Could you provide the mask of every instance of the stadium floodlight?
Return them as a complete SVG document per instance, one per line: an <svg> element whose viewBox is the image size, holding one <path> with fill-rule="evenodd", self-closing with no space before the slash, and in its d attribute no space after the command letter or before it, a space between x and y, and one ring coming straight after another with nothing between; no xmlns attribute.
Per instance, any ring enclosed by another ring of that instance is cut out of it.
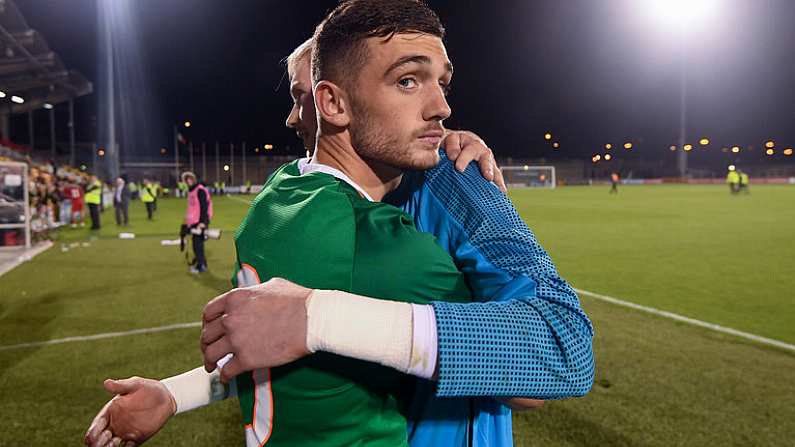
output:
<svg viewBox="0 0 795 447"><path fill-rule="evenodd" d="M558 149L560 146L559 142L554 142L552 145L554 149Z"/></svg>
<svg viewBox="0 0 795 447"><path fill-rule="evenodd" d="M24 99L21 97L15 95L11 97L12 102L19 104L20 104L24 103Z"/></svg>
<svg viewBox="0 0 795 447"><path fill-rule="evenodd" d="M767 149L766 152L767 155L770 156L774 155L775 151L772 149Z"/></svg>
<svg viewBox="0 0 795 447"><path fill-rule="evenodd" d="M227 164L226 163L223 167L223 170L226 172L228 172L230 169L229 165Z"/></svg>
<svg viewBox="0 0 795 447"><path fill-rule="evenodd" d="M605 154L604 156L604 160L609 161L611 160L612 156L609 154Z"/></svg>
<svg viewBox="0 0 795 447"><path fill-rule="evenodd" d="M185 121L184 123L184 127L188 128L191 127L191 122L189 121Z"/></svg>
<svg viewBox="0 0 795 447"><path fill-rule="evenodd" d="M265 150L271 150L273 149L273 145L271 144L265 144L264 146Z"/></svg>
<svg viewBox="0 0 795 447"><path fill-rule="evenodd" d="M677 146L675 145L671 145L669 148L670 151L675 151L677 150Z"/></svg>
<svg viewBox="0 0 795 447"><path fill-rule="evenodd" d="M720 0L647 0L649 7L649 11L663 26L672 28L677 27L686 28L694 26L695 23L713 15L717 10Z"/></svg>
<svg viewBox="0 0 795 447"><path fill-rule="evenodd" d="M772 140L768 140L770 141L765 142L765 147L768 148L773 148L775 146L775 142Z"/></svg>
<svg viewBox="0 0 795 447"><path fill-rule="evenodd" d="M551 140L552 138L552 134L550 133L545 133L544 135L544 139L547 140Z"/></svg>
<svg viewBox="0 0 795 447"><path fill-rule="evenodd" d="M608 143L604 145L606 150L610 150L612 148L612 144Z"/></svg>
<svg viewBox="0 0 795 447"><path fill-rule="evenodd" d="M792 156L793 154L793 149L791 148L786 148L785 150L784 148L783 154L786 156Z"/></svg>
<svg viewBox="0 0 795 447"><path fill-rule="evenodd" d="M731 148L731 152L734 153L739 153L740 151L740 150L739 146L734 146Z"/></svg>
<svg viewBox="0 0 795 447"><path fill-rule="evenodd" d="M631 150L633 146L634 145L630 142L626 142L623 147L628 150Z"/></svg>
<svg viewBox="0 0 795 447"><path fill-rule="evenodd" d="M53 109L53 105L49 103L44 103L43 106L43 108L49 110Z"/></svg>
<svg viewBox="0 0 795 447"><path fill-rule="evenodd" d="M684 151L688 151L688 152L692 150L693 148L694 147L690 144L685 144L683 147Z"/></svg>
<svg viewBox="0 0 795 447"><path fill-rule="evenodd" d="M735 165L729 165L728 168L729 171L735 171L736 169Z"/></svg>
<svg viewBox="0 0 795 447"><path fill-rule="evenodd" d="M4 91L0 91L0 98L4 98L6 97L6 93Z"/></svg>
<svg viewBox="0 0 795 447"><path fill-rule="evenodd" d="M708 138L702 138L699 142L700 145L705 146L709 145L710 141Z"/></svg>

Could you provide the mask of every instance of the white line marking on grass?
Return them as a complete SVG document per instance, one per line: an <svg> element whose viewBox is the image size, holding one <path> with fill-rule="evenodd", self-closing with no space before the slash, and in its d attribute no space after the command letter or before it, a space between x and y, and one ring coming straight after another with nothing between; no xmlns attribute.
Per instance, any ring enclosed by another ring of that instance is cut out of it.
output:
<svg viewBox="0 0 795 447"><path fill-rule="evenodd" d="M246 204L249 205L251 204L251 200L247 200L243 199L233 196L229 195L227 197L233 200L241 202Z"/></svg>
<svg viewBox="0 0 795 447"><path fill-rule="evenodd" d="M781 341L760 336L715 324L687 317L677 314L625 301L612 297L595 293L580 289L574 289L577 293L595 298L607 302L663 317L719 332L732 335L763 344L773 346L790 351L795 352L795 345L789 344Z"/></svg>
<svg viewBox="0 0 795 447"><path fill-rule="evenodd" d="M32 258L50 248L54 245L52 241L45 241L33 246L30 250L26 250L14 259L0 265L0 276L10 271L24 262L32 260Z"/></svg>
<svg viewBox="0 0 795 447"><path fill-rule="evenodd" d="M24 343L4 346L0 346L0 351L44 346L74 342L95 340L119 337L142 334L151 333L163 332L189 328L201 327L201 322L193 322L191 323L181 323L157 327L137 329L128 331L103 333L86 336L77 336L45 341Z"/></svg>

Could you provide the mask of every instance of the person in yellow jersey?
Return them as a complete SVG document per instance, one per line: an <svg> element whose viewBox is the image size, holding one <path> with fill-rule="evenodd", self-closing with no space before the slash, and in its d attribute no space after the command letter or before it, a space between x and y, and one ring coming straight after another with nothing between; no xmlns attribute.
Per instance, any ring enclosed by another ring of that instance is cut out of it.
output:
<svg viewBox="0 0 795 447"><path fill-rule="evenodd" d="M92 230L98 230L101 228L100 215L100 210L102 198L102 184L95 175L91 175L85 189L85 201L88 205L92 224L91 227Z"/></svg>
<svg viewBox="0 0 795 447"><path fill-rule="evenodd" d="M740 176L736 169L732 166L731 166L728 173L726 178L726 182L729 186L731 194L736 194L739 190Z"/></svg>
<svg viewBox="0 0 795 447"><path fill-rule="evenodd" d="M140 191L140 199L145 205L147 213L148 220L152 220L154 211L154 206L156 194L156 189L154 185L149 180L145 178L143 181L143 185Z"/></svg>
<svg viewBox="0 0 795 447"><path fill-rule="evenodd" d="M743 171L739 171L739 173L738 192L742 192L746 194L750 194L749 187L749 177L747 173Z"/></svg>

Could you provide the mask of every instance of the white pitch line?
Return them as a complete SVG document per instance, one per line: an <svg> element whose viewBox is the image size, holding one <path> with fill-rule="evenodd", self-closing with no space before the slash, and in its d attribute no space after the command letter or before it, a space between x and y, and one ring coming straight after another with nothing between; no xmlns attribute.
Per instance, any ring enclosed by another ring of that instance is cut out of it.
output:
<svg viewBox="0 0 795 447"><path fill-rule="evenodd" d="M200 322L193 322L191 323L182 323L150 328L145 328L119 332L102 333L93 335L68 337L64 338L45 341L24 343L4 346L0 346L0 351L44 346L74 342L94 340L127 336L132 335L170 331L188 328L202 327Z"/></svg>
<svg viewBox="0 0 795 447"><path fill-rule="evenodd" d="M250 205L252 201L243 199L231 195L227 196L227 197L233 200L237 201Z"/></svg>
<svg viewBox="0 0 795 447"><path fill-rule="evenodd" d="M678 321L722 333L728 334L763 344L772 346L790 351L795 352L795 345L790 344L777 340L768 338L707 322L687 317L677 314L625 301L612 297L580 289L574 289L577 293L595 298L607 302Z"/></svg>

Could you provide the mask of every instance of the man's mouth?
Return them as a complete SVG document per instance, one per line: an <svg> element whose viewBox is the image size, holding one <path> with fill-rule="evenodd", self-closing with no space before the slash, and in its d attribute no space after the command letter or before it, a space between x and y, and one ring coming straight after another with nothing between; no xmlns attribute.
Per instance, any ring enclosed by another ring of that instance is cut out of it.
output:
<svg viewBox="0 0 795 447"><path fill-rule="evenodd" d="M437 147L440 145L442 140L444 136L444 132L441 130L430 130L432 131L427 131L421 134L418 139L424 143Z"/></svg>

